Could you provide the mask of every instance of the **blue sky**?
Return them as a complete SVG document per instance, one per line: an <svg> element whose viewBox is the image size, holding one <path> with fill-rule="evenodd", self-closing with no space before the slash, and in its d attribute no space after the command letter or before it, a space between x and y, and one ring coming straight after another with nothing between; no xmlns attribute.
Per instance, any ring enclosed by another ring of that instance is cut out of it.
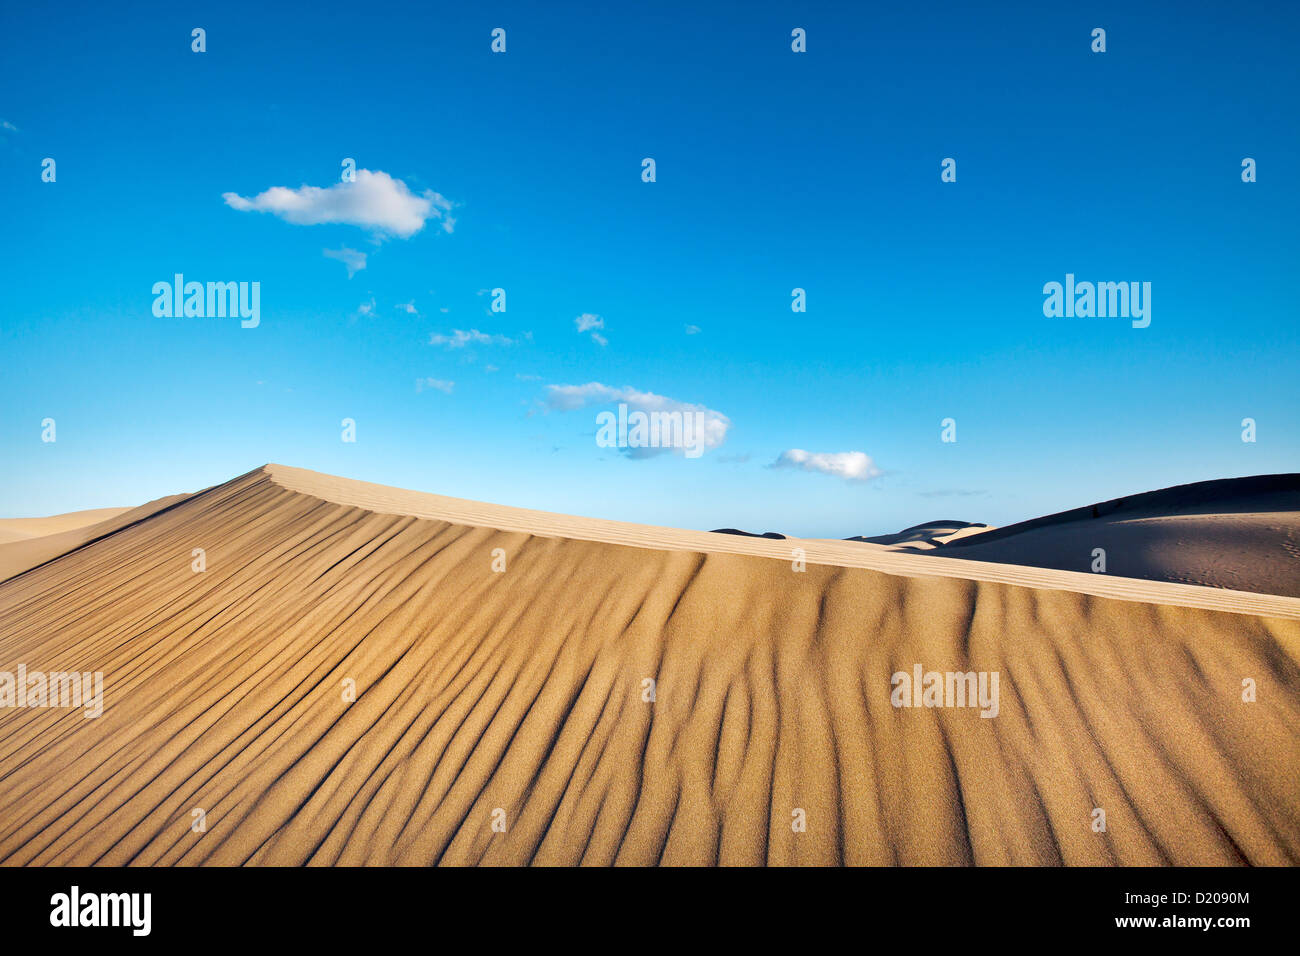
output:
<svg viewBox="0 0 1300 956"><path fill-rule="evenodd" d="M995 14L955 2L902 11L851 4L456 5L314 4L297 14L259 4L114 8L7 5L0 20L0 242L6 289L0 388L0 516L129 504L214 484L270 461L399 486L542 509L686 527L733 527L842 538L947 517L1001 524L1116 496L1202 479L1297 470L1300 450L1300 351L1297 340L1297 7L1287 4L1004 5ZM638 458L595 444L597 403L569 412L548 406L548 386L590 383L645 392L726 416L726 441L694 460L673 452ZM437 194L423 228L407 237L354 221L304 224L225 202L228 192L252 202L271 187L338 189L342 159L392 179L399 204ZM1151 282L1151 325L1139 330L1122 318L1045 318L1042 287L1069 273L1081 280ZM260 326L245 330L235 318L156 318L152 286L178 272L189 280L260 282ZM789 449L869 455L871 478L771 466ZM494 341L451 349L432 340L474 330ZM365 252L366 266L353 274L325 249ZM574 325L580 315L599 315L603 345ZM506 289L506 313L488 311L491 288ZM807 53L791 52L792 28L807 30ZM1257 160L1258 182L1242 183L1242 158ZM957 160L957 182L939 181L944 157ZM494 27L506 29L506 53L489 50ZM807 290L807 312L791 312L793 288ZM206 29L206 53L191 52L193 27ZM1093 27L1106 29L1106 53L1091 52ZM957 421L957 442L940 441L943 418ZM340 441L342 419L356 420L357 442ZM1257 420L1258 441L1240 440L1245 417ZM656 182L642 182L642 158L656 159ZM43 158L56 160L56 182L41 182ZM43 419L56 420L57 441L41 441Z"/></svg>

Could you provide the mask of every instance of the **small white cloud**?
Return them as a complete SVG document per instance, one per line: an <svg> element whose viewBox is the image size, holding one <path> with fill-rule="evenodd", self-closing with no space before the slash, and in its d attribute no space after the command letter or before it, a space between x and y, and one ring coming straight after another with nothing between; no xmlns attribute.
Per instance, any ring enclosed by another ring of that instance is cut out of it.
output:
<svg viewBox="0 0 1300 956"><path fill-rule="evenodd" d="M418 315L419 314L412 299L412 301L405 303L399 303L394 307L404 311L408 314Z"/></svg>
<svg viewBox="0 0 1300 956"><path fill-rule="evenodd" d="M591 382L583 385L547 385L546 409L558 411L570 411L593 405L617 403L626 404L630 409L645 412L699 412L703 414L701 433L701 446L705 451L724 444L731 422L727 416L700 404L687 403L668 397L627 387L617 388L597 382ZM665 448L637 448L629 451L629 457L643 458L671 449Z"/></svg>
<svg viewBox="0 0 1300 956"><path fill-rule="evenodd" d="M541 380L541 376L532 374L516 373L515 378L520 381L537 381Z"/></svg>
<svg viewBox="0 0 1300 956"><path fill-rule="evenodd" d="M699 326L692 324L687 324L685 327L685 334L690 335L698 334L702 331Z"/></svg>
<svg viewBox="0 0 1300 956"><path fill-rule="evenodd" d="M491 364L484 365L485 372L492 373L499 371L499 367Z"/></svg>
<svg viewBox="0 0 1300 956"><path fill-rule="evenodd" d="M365 316L372 315L376 307L376 300L372 297L367 301L362 303L358 306L357 313L360 315Z"/></svg>
<svg viewBox="0 0 1300 956"><path fill-rule="evenodd" d="M770 467L777 468L795 468L801 470L826 474L852 481L865 481L883 474L870 457L863 452L857 451L830 453L813 453L800 449L790 449L783 452Z"/></svg>
<svg viewBox="0 0 1300 956"><path fill-rule="evenodd" d="M431 378L421 378L416 380L416 387L417 393L422 392L427 389L437 390L447 394L451 394L454 387L454 381L450 381Z"/></svg>
<svg viewBox="0 0 1300 956"><path fill-rule="evenodd" d="M449 216L453 203L430 189L417 196L401 181L384 172L360 169L354 182L340 182L325 188L305 185L296 189L280 186L272 187L249 199L232 192L222 193L226 204L239 211L269 212L293 224L304 225L339 223L370 229L382 234L408 238L420 231L428 220L440 221L445 232L453 231L454 220Z"/></svg>
<svg viewBox="0 0 1300 956"><path fill-rule="evenodd" d="M593 330L605 328L605 321L600 315L585 313L574 319L575 326L579 334L591 331L591 340L602 347L608 345L608 338Z"/></svg>
<svg viewBox="0 0 1300 956"><path fill-rule="evenodd" d="M466 330L457 329L450 335L435 333L430 337L430 344L443 346L449 349L459 349L471 344L488 345L514 345L517 341L504 335L484 333L476 329Z"/></svg>
<svg viewBox="0 0 1300 956"><path fill-rule="evenodd" d="M0 129L11 132L19 132L18 128L13 124L6 120L0 119Z"/></svg>
<svg viewBox="0 0 1300 956"><path fill-rule="evenodd" d="M348 277L352 278L356 272L366 269L367 254L347 247L343 247L337 250L331 249L323 249L323 256L343 262L347 269Z"/></svg>

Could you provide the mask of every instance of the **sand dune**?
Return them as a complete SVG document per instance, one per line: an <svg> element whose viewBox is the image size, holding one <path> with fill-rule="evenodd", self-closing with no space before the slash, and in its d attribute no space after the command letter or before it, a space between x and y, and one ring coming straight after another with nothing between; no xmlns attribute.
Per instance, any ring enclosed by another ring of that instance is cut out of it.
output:
<svg viewBox="0 0 1300 956"><path fill-rule="evenodd" d="M872 536L854 536L845 540L890 546L893 550L930 551L948 542L971 535L983 533L990 529L990 525L953 520L939 520L910 527L896 533Z"/></svg>
<svg viewBox="0 0 1300 956"><path fill-rule="evenodd" d="M0 582L76 549L89 542L116 532L188 497L182 494L158 499L136 508L110 508L76 512L44 518L28 519L7 519L0 522Z"/></svg>
<svg viewBox="0 0 1300 956"><path fill-rule="evenodd" d="M1095 549L1105 550L1106 574L1300 597L1300 473L1201 482L1114 500L1005 527L943 539L932 554L975 560L1088 572L1095 560Z"/></svg>
<svg viewBox="0 0 1300 956"><path fill-rule="evenodd" d="M781 540L647 527L485 505L269 466L187 498L0 584L0 668L103 671L106 709L98 719L70 710L0 708L0 863L20 864L1148 864L1300 863L1300 602L1298 598L897 552L860 542ZM999 672L999 715L984 719L975 708L894 708L890 676L920 663L926 670ZM1243 677L1258 684L1258 701L1242 702ZM1106 810L1106 832L1093 832L1094 807ZM193 571L194 549L203 549L207 570ZM201 808L207 829L190 826Z"/></svg>
<svg viewBox="0 0 1300 956"><path fill-rule="evenodd" d="M129 510L129 508L112 508L90 509L45 517L0 519L0 542L23 540L85 527L117 516Z"/></svg>

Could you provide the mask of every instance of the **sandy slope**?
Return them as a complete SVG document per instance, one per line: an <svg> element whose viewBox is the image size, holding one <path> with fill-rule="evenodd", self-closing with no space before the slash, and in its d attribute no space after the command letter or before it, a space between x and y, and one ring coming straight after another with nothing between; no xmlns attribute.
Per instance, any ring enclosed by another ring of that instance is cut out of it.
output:
<svg viewBox="0 0 1300 956"><path fill-rule="evenodd" d="M182 494L158 499L136 508L110 508L68 513L47 518L23 519L6 519L0 522L0 582L76 549L91 541L118 531L188 497Z"/></svg>
<svg viewBox="0 0 1300 956"><path fill-rule="evenodd" d="M102 508L72 512L45 517L0 519L0 543L24 540L70 530L81 528L107 520L130 510L129 508Z"/></svg>
<svg viewBox="0 0 1300 956"><path fill-rule="evenodd" d="M0 709L0 861L6 864L465 863L1300 863L1300 599L900 553L856 542L776 541L576 519L417 494L271 466L209 490L0 585L0 668L103 670L106 713L94 720L71 711ZM974 709L892 708L889 675L918 663L933 669L999 671L1000 715L983 720ZM1258 682L1258 703L1241 702L1242 678ZM1093 807L1106 809L1107 832L1091 831ZM193 548L206 549L207 571L191 570ZM193 809L206 810L207 832L191 831ZM807 549L807 571L791 570L795 547ZM791 832L793 810L805 811L807 832ZM657 680L655 702L642 701L643 679ZM506 572L491 571L495 548L506 553ZM356 681L356 702L342 700L344 679Z"/></svg>
<svg viewBox="0 0 1300 956"><path fill-rule="evenodd" d="M1122 498L1005 527L944 539L931 554L975 560L1090 572L1096 548L1104 550L1109 575L1184 583L1300 597L1300 473L1201 482Z"/></svg>

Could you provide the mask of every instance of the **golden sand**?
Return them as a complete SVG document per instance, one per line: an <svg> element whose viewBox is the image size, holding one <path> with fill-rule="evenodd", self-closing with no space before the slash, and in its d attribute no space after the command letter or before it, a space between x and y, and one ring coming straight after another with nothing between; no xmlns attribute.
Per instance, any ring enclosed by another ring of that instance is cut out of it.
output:
<svg viewBox="0 0 1300 956"><path fill-rule="evenodd" d="M155 511L0 583L0 669L103 671L106 710L95 720L75 710L0 708L0 864L24 864L1221 864L1300 863L1300 598L904 553L858 542L767 540L582 519L467 502L268 466ZM920 663L926 670L1000 673L999 716L968 708L894 708L890 676ZM1243 678L1256 683L1256 702L1242 702ZM806 570L794 571L793 549L805 549ZM203 549L206 570L193 571L194 549ZM1095 808L1105 810L1106 831L1094 830Z"/></svg>

